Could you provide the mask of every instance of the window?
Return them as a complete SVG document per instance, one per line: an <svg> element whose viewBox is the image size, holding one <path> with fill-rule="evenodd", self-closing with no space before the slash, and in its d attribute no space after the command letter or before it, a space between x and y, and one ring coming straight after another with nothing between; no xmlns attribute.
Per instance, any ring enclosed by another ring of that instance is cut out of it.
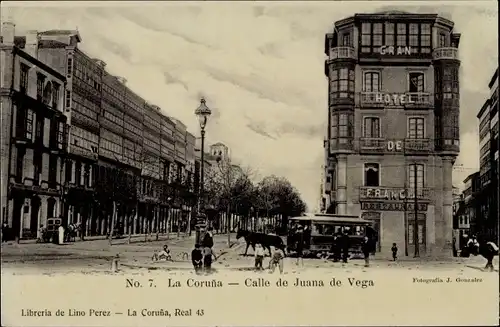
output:
<svg viewBox="0 0 500 327"><path fill-rule="evenodd" d="M72 57L68 57L67 62L67 75L70 76L72 75L73 69L73 61Z"/></svg>
<svg viewBox="0 0 500 327"><path fill-rule="evenodd" d="M42 152L39 151L35 151L33 158L34 173L33 178L33 184L39 186L40 176L42 172L43 160Z"/></svg>
<svg viewBox="0 0 500 327"><path fill-rule="evenodd" d="M408 119L408 138L411 139L421 139L425 138L425 119L420 117L413 117Z"/></svg>
<svg viewBox="0 0 500 327"><path fill-rule="evenodd" d="M366 186L373 187L380 186L380 168L378 163L366 163L368 164L364 164L364 185Z"/></svg>
<svg viewBox="0 0 500 327"><path fill-rule="evenodd" d="M33 127L34 111L30 109L27 109L26 124L25 133L25 137L30 140L34 139L33 138Z"/></svg>
<svg viewBox="0 0 500 327"><path fill-rule="evenodd" d="M335 114L332 116L331 127L331 138L338 138L338 116L339 115Z"/></svg>
<svg viewBox="0 0 500 327"><path fill-rule="evenodd" d="M368 138L379 138L380 136L380 119L377 117L365 117L364 120L363 137Z"/></svg>
<svg viewBox="0 0 500 327"><path fill-rule="evenodd" d="M380 74L377 72L365 72L364 74L364 78L363 91L366 92L376 92L380 91L380 78L379 80Z"/></svg>
<svg viewBox="0 0 500 327"><path fill-rule="evenodd" d="M330 96L332 100L339 98L354 98L354 79L355 77L354 70L346 68L342 68L338 69L334 69L331 71L330 88Z"/></svg>
<svg viewBox="0 0 500 327"><path fill-rule="evenodd" d="M49 161L49 177L48 175L49 182L49 187L52 188L56 188L57 180L57 155L53 154L50 154Z"/></svg>
<svg viewBox="0 0 500 327"><path fill-rule="evenodd" d="M71 108L71 91L67 90L66 91L66 102L65 104L66 108Z"/></svg>
<svg viewBox="0 0 500 327"><path fill-rule="evenodd" d="M372 46L371 39L371 23L362 23L361 45L361 51L365 53L367 53L371 52L371 44Z"/></svg>
<svg viewBox="0 0 500 327"><path fill-rule="evenodd" d="M85 164L83 176L83 185L87 187L90 187L90 166L89 164Z"/></svg>
<svg viewBox="0 0 500 327"><path fill-rule="evenodd" d="M20 89L21 93L26 93L28 89L29 73L29 66L26 65L22 63L20 65Z"/></svg>
<svg viewBox="0 0 500 327"><path fill-rule="evenodd" d="M439 37L438 47L443 48L441 47L446 47L446 35L445 33L441 33L440 32Z"/></svg>
<svg viewBox="0 0 500 327"><path fill-rule="evenodd" d="M345 46L352 46L351 39L351 34L349 33L344 33L342 36L342 45Z"/></svg>
<svg viewBox="0 0 500 327"><path fill-rule="evenodd" d="M339 125L338 123L339 129L339 136L340 138L344 138L349 137L349 132L348 115L346 114L340 114L339 117Z"/></svg>
<svg viewBox="0 0 500 327"><path fill-rule="evenodd" d="M406 39L407 35L407 31L406 29L407 25L403 23L398 23L396 32L397 32L396 40L397 46L407 46L407 42Z"/></svg>
<svg viewBox="0 0 500 327"><path fill-rule="evenodd" d="M414 221L410 221L408 225L408 243L411 245L415 244L414 243L414 236L415 238L414 230L415 232L414 225ZM418 222L418 244L420 245L424 244L424 223L422 222ZM412 219L414 218L409 218Z"/></svg>
<svg viewBox="0 0 500 327"><path fill-rule="evenodd" d="M378 52L383 44L383 24L381 23L374 23L373 26L373 41L372 43L374 50L372 51L377 52Z"/></svg>
<svg viewBox="0 0 500 327"><path fill-rule="evenodd" d="M58 109L59 101L60 89L60 85L57 83L53 82L52 85L52 108L57 110Z"/></svg>
<svg viewBox="0 0 500 327"><path fill-rule="evenodd" d="M421 190L424 186L424 165L422 164L411 164L409 167L409 173L408 171L409 181L409 188L410 190L414 190L416 188Z"/></svg>
<svg viewBox="0 0 500 327"><path fill-rule="evenodd" d="M46 78L43 74L39 73L37 73L37 98L38 100L42 100L43 96L45 79Z"/></svg>
<svg viewBox="0 0 500 327"><path fill-rule="evenodd" d="M45 105L49 105L52 99L52 84L53 83L49 82L45 85L43 92L43 96L42 101Z"/></svg>
<svg viewBox="0 0 500 327"><path fill-rule="evenodd" d="M421 25L421 35L420 40L421 38L420 51L422 53L430 53L431 51L431 28L430 24L426 23Z"/></svg>
<svg viewBox="0 0 500 327"><path fill-rule="evenodd" d="M409 26L409 45L411 48L411 53L418 53L419 39L419 24L414 23L410 23Z"/></svg>
<svg viewBox="0 0 500 327"><path fill-rule="evenodd" d="M66 164L65 173L65 182L69 182L68 183L72 181L73 166L72 165L73 162L71 160L67 160Z"/></svg>
<svg viewBox="0 0 500 327"><path fill-rule="evenodd" d="M419 93L424 92L424 73L420 72L410 72L408 76L409 82L409 92L412 93Z"/></svg>
<svg viewBox="0 0 500 327"><path fill-rule="evenodd" d="M39 113L36 116L36 127L35 138L35 142L43 142L44 132L44 124L45 120L43 116Z"/></svg>
<svg viewBox="0 0 500 327"><path fill-rule="evenodd" d="M395 41L394 38L394 23L385 22L385 40L384 44L388 46L394 46Z"/></svg>

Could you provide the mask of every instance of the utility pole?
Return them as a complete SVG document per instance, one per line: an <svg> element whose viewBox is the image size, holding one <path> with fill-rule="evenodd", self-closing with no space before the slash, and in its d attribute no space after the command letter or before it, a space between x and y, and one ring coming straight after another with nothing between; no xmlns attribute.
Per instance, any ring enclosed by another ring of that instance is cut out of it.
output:
<svg viewBox="0 0 500 327"><path fill-rule="evenodd" d="M414 232L414 256L415 258L419 257L419 248L418 227L418 198L417 191L418 193L417 178L417 164L414 164L414 177L413 175L414 181Z"/></svg>

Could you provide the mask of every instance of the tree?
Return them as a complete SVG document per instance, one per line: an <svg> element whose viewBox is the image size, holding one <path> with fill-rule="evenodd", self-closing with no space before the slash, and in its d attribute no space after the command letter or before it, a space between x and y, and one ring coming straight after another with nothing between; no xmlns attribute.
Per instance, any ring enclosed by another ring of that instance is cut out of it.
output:
<svg viewBox="0 0 500 327"><path fill-rule="evenodd" d="M282 216L281 226L282 230L287 224L288 217L301 215L305 212L307 208L298 191L286 178L272 175L263 178L258 184L258 209L264 211L267 217L276 215L278 214Z"/></svg>
<svg viewBox="0 0 500 327"><path fill-rule="evenodd" d="M231 213L245 210L249 211L253 204L252 199L254 196L254 186L251 181L251 177L253 173L249 167L244 169L239 166L231 164L230 160L222 160L219 156L214 166L210 167L207 172L205 177L204 194L204 203L206 207L213 207L218 211L225 210L227 217L227 224L228 246L231 246L230 233L230 219Z"/></svg>

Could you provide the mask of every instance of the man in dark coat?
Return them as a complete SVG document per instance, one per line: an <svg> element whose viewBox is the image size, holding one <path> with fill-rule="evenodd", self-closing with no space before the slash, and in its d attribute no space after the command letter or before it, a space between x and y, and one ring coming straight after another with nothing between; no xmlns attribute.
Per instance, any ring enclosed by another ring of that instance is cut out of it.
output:
<svg viewBox="0 0 500 327"><path fill-rule="evenodd" d="M349 253L350 239L346 232L344 232L341 238L342 257L343 263L347 263L348 261Z"/></svg>

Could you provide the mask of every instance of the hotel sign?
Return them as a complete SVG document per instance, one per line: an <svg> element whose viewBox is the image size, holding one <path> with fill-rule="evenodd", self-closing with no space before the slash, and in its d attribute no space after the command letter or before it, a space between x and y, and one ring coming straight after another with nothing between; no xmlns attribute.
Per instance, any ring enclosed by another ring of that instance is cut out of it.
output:
<svg viewBox="0 0 500 327"><path fill-rule="evenodd" d="M394 201L403 201L409 199L415 199L414 191L410 189L402 189L378 187L367 187L361 189L360 196L360 200L371 200ZM417 194L417 198L423 198L423 192L420 192L420 194Z"/></svg>
<svg viewBox="0 0 500 327"><path fill-rule="evenodd" d="M411 55L411 47L407 46L401 47L403 46L399 46L397 47L384 45L380 47L380 54L383 55Z"/></svg>
<svg viewBox="0 0 500 327"><path fill-rule="evenodd" d="M389 140L388 142L387 140L387 150L391 152L396 152L403 151L403 141L400 140L396 141Z"/></svg>
<svg viewBox="0 0 500 327"><path fill-rule="evenodd" d="M415 203L395 203L373 202L361 202L361 210L385 211L415 211ZM427 203L417 203L417 211L427 211L428 207Z"/></svg>
<svg viewBox="0 0 500 327"><path fill-rule="evenodd" d="M404 94L398 93L394 94L386 93L375 93L373 99L375 103L378 103L388 105L397 106L401 106L409 104L414 104L416 103L410 94Z"/></svg>

